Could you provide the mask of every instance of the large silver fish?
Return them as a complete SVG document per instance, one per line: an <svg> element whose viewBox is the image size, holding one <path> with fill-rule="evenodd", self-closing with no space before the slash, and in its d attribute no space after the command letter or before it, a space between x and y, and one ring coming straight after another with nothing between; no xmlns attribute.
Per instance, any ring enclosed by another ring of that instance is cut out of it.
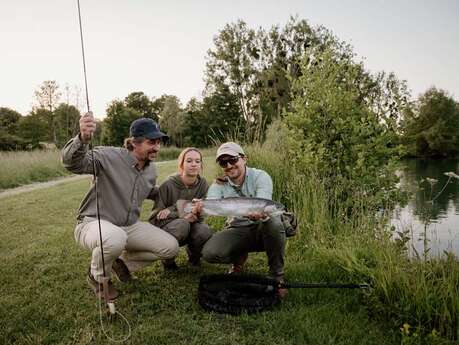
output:
<svg viewBox="0 0 459 345"><path fill-rule="evenodd" d="M203 207L201 213L204 216L215 216L238 217L245 217L252 213L265 213L269 216L280 215L283 211L285 207L281 204L268 199L259 198L237 197L229 197L231 198L211 199L205 199L201 200ZM177 207L180 217L192 211L193 202L188 200L177 200Z"/></svg>

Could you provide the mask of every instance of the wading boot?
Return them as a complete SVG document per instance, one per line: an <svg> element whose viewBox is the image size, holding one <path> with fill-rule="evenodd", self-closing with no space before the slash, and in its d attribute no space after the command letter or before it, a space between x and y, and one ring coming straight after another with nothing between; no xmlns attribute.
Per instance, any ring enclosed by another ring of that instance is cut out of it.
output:
<svg viewBox="0 0 459 345"><path fill-rule="evenodd" d="M178 267L175 261L175 259L164 259L166 260L162 260L162 264L164 268L164 270L169 272L173 272L178 270Z"/></svg>
<svg viewBox="0 0 459 345"><path fill-rule="evenodd" d="M228 272L228 274L238 274L242 273L243 269L243 267L248 258L248 253L244 253L246 254L243 254L238 258L236 262L234 262Z"/></svg>
<svg viewBox="0 0 459 345"><path fill-rule="evenodd" d="M103 284L100 283L95 280L90 271L90 269L88 269L87 280L89 286L96 296L97 298L101 298L105 299L105 295L103 289ZM119 294L113 285L110 279L108 282L108 300L113 300L117 298Z"/></svg>
<svg viewBox="0 0 459 345"><path fill-rule="evenodd" d="M132 277L128 268L123 260L119 258L118 258L113 262L112 266L112 270L116 275L121 282L126 282L130 281Z"/></svg>
<svg viewBox="0 0 459 345"><path fill-rule="evenodd" d="M201 263L200 264L201 253L195 253L190 250L188 246L187 245L186 252L187 250L188 259L188 263L193 267L200 267Z"/></svg>

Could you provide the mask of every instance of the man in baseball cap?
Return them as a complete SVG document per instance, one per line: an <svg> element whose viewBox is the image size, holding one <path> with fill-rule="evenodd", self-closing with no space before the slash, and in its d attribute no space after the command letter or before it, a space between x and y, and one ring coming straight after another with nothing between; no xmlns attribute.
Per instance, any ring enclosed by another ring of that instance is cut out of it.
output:
<svg viewBox="0 0 459 345"><path fill-rule="evenodd" d="M210 238L203 248L203 257L206 261L214 263L232 263L230 273L241 273L249 252L265 251L267 255L270 275L280 282L283 280L284 266L285 231L280 216L267 217L261 213L253 213L248 217L239 218L235 217L227 220L225 227ZM216 160L224 172L224 176L211 185L207 194L207 199L216 199L232 197L246 197L272 199L273 186L271 177L263 170L247 167L247 158L241 146L233 142L226 142L217 149ZM284 294L286 290L279 290L280 294Z"/></svg>
<svg viewBox="0 0 459 345"><path fill-rule="evenodd" d="M112 270L121 282L129 281L132 272L157 260L174 258L178 252L178 242L173 236L161 229L139 219L142 203L146 198L155 199L157 192L156 182L157 174L155 165L151 163L156 157L160 149L161 140L167 139L167 135L161 132L157 123L150 118L141 118L133 121L130 127L130 137L126 139L124 148L108 147L97 147L93 149L93 156L88 149L91 138L96 128L96 122L90 112L80 118L80 133L66 144L62 151L62 162L68 170L77 174L95 174L97 178L97 194L94 183L83 200L78 211L77 222L74 232L77 243L91 251L92 257L87 274L87 282L97 296L106 296L110 301L119 295L111 280L106 285L108 291L104 291L103 278L110 278ZM103 251L102 255L99 237L98 215L100 217Z"/></svg>

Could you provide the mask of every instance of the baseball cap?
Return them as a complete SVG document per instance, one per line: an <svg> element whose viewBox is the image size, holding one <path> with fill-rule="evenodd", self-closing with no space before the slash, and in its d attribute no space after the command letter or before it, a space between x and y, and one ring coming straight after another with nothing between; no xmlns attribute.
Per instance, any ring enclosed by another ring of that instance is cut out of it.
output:
<svg viewBox="0 0 459 345"><path fill-rule="evenodd" d="M245 156L245 154L241 146L233 142L227 142L223 144L217 149L216 160L218 161L219 157L224 156L222 155L237 156Z"/></svg>
<svg viewBox="0 0 459 345"><path fill-rule="evenodd" d="M140 118L134 121L133 121L130 127L130 137L144 137L148 139L166 139L169 137L165 133L161 132L159 126L153 119L147 118Z"/></svg>

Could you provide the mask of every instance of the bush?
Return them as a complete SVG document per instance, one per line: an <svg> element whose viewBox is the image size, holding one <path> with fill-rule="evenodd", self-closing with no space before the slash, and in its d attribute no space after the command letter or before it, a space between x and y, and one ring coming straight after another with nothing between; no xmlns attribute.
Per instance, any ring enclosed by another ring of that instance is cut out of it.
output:
<svg viewBox="0 0 459 345"><path fill-rule="evenodd" d="M385 219L369 208L365 207L368 197L356 195L353 204L357 206L349 217L333 211L341 208L341 195L329 195L329 185L325 184L320 171L314 170L312 166L300 171L302 166L291 162L290 155L285 155L287 148L281 146L276 150L255 146L247 149L250 165L263 169L272 176L274 184L274 199L283 203L291 210L295 212L299 220L299 234L287 242L286 266L289 277L297 272L306 270L308 275L318 280L370 284L370 288L363 293L362 298L370 314L392 325L392 329L398 330L403 344L448 344L458 338L459 334L458 328L459 302L458 296L459 274L457 259L452 255L425 261L407 258L403 241L393 241ZM268 147L277 140L268 137L266 143ZM280 143L285 143L290 135L286 135ZM270 135L276 135L276 131L272 131Z"/></svg>
<svg viewBox="0 0 459 345"><path fill-rule="evenodd" d="M393 145L395 133L372 108L370 100L366 98L369 89L365 87L365 83L371 84L371 78L363 72L363 67L349 59L337 60L331 51L326 50L316 64L312 68L307 57L301 63L303 75L293 82L294 97L291 111L286 114L285 120L291 132L284 151L290 155L291 163L300 172L312 171L323 182L330 201L336 199L346 213L353 212L359 200L365 200L364 206L371 209L379 209L395 203L400 197L396 187L395 163L398 157L399 148Z"/></svg>

